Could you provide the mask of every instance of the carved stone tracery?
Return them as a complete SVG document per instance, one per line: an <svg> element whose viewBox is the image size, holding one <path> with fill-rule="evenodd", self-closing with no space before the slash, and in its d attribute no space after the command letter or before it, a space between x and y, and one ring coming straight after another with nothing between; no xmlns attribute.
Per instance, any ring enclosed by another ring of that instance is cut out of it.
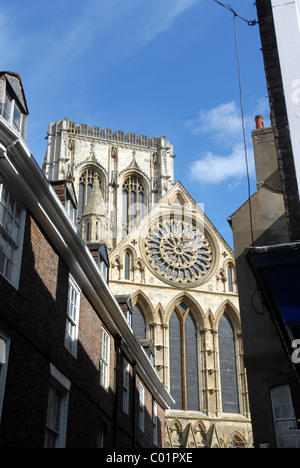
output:
<svg viewBox="0 0 300 468"><path fill-rule="evenodd" d="M167 280L177 283L192 284L198 281L210 271L212 264L212 249L207 239L203 233L189 222L174 219L170 221L166 220L158 221L155 226L150 228L146 237L145 244L145 249L149 263L159 276Z"/></svg>

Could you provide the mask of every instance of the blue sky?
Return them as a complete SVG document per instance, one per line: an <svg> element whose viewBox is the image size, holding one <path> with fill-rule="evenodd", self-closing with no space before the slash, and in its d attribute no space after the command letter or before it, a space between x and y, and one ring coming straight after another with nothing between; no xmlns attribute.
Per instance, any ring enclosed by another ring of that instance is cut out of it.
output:
<svg viewBox="0 0 300 468"><path fill-rule="evenodd" d="M175 161L175 181L179 180L198 203L204 204L205 213L232 247L232 234L226 219L248 198L248 191L241 119L233 14L211 0L74 0L0 0L0 69L21 73L30 112L27 134L27 145L41 166L47 149L45 138L49 123L65 117L75 122L154 137L165 136L174 145ZM237 17L237 25L248 155L251 178L251 193L256 190L253 163L251 132L255 126L255 116L262 113L268 126L269 109L258 25L251 27ZM225 0L238 14L250 21L257 18L254 0Z"/></svg>

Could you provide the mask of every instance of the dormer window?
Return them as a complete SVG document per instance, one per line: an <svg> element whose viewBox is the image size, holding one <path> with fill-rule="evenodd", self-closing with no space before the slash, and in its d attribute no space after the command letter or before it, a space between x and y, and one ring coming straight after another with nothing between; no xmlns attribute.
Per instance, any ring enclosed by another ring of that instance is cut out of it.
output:
<svg viewBox="0 0 300 468"><path fill-rule="evenodd" d="M2 107L2 111L1 114L4 118L18 133L22 133L22 114L20 109L16 101L16 100L11 98L10 94L6 93Z"/></svg>
<svg viewBox="0 0 300 468"><path fill-rule="evenodd" d="M16 102L14 101L13 105L12 122L14 129L18 131L19 132L21 132L21 125L22 115L20 110Z"/></svg>
<svg viewBox="0 0 300 468"><path fill-rule="evenodd" d="M105 244L102 244L99 249L98 252L98 264L101 274L102 277L107 284L108 284L109 280L109 269L110 263L108 257L107 249Z"/></svg>
<svg viewBox="0 0 300 468"><path fill-rule="evenodd" d="M10 119L12 104L12 100L8 94L6 94L2 107L2 111L1 114L5 119L5 120L9 121Z"/></svg>
<svg viewBox="0 0 300 468"><path fill-rule="evenodd" d="M68 214L73 223L76 224L77 220L77 207L73 197L72 196L68 188L66 190L66 197L65 206Z"/></svg>
<svg viewBox="0 0 300 468"><path fill-rule="evenodd" d="M23 139L25 139L26 133L26 127L28 112L25 95L19 74L8 72L0 72L0 114L8 123L11 127L21 135Z"/></svg>

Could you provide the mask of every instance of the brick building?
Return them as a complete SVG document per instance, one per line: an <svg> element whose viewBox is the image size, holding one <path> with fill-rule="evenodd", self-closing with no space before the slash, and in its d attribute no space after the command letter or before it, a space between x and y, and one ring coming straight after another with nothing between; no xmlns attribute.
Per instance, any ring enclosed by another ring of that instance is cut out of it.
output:
<svg viewBox="0 0 300 468"><path fill-rule="evenodd" d="M139 342L135 337L130 326L130 304L123 297L117 298L112 294L107 281L109 264L104 245L91 252L78 234L74 214L76 202L72 181L64 181L54 184L48 182L24 142L28 111L20 75L4 71L0 76L0 447L129 448L150 447L165 447L165 410L171 406L173 401Z"/></svg>

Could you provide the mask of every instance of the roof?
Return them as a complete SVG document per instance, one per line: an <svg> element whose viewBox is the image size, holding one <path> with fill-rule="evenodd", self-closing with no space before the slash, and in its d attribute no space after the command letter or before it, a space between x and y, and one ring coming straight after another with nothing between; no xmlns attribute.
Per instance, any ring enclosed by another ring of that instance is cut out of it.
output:
<svg viewBox="0 0 300 468"><path fill-rule="evenodd" d="M228 217L229 220L234 216L238 214L242 209L248 205L251 200L255 198L258 193L259 192L255 192L255 193L251 195L252 196L248 198L245 203L240 206L233 214Z"/></svg>
<svg viewBox="0 0 300 468"><path fill-rule="evenodd" d="M8 79L8 81L15 92L18 98L18 99L23 106L26 113L29 114L29 112L25 94L23 86L21 77L19 73L17 73L9 71L0 71L0 77L6 76ZM18 79L21 93L15 87L12 79L9 79L9 77Z"/></svg>

